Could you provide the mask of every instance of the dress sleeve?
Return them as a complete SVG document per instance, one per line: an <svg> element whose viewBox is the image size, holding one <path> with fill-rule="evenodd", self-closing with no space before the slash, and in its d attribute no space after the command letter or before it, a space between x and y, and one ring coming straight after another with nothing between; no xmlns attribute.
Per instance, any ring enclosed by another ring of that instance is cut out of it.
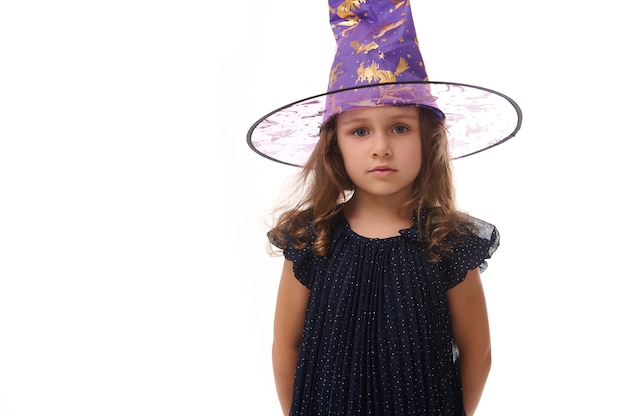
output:
<svg viewBox="0 0 626 416"><path fill-rule="evenodd" d="M289 240L285 242L271 241L271 243L282 251L285 259L293 262L293 269L296 279L309 289L311 289L313 280L312 275L313 265L317 257L312 252L311 248L314 240L312 238L304 248L295 248L293 240Z"/></svg>
<svg viewBox="0 0 626 416"><path fill-rule="evenodd" d="M443 260L442 267L449 289L464 281L467 271L478 267L481 273L486 270L488 264L486 260L490 258L497 249L499 245L500 239L499 232L495 226L479 219L472 217L468 223L468 227L471 231L464 239L463 243L456 245L449 257Z"/></svg>

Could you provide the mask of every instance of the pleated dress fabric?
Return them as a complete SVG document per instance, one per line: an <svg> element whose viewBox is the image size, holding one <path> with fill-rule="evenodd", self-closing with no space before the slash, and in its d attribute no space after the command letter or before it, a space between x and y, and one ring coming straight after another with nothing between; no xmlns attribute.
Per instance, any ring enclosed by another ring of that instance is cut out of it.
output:
<svg viewBox="0 0 626 416"><path fill-rule="evenodd" d="M295 378L291 415L355 416L360 415L400 416L415 415L464 415L460 372L452 332L446 292L464 279L468 270L478 267L484 270L490 257L499 245L499 234L494 226L472 217L473 232L462 244L456 245L451 255L438 263L429 262L417 229L417 215L427 215L423 212L414 214L414 226L400 231L400 235L387 238L367 238L354 233L342 213L337 217L328 256L322 257L314 256L308 247L298 250L289 244L282 248L285 258L293 262L294 275L310 292Z"/></svg>

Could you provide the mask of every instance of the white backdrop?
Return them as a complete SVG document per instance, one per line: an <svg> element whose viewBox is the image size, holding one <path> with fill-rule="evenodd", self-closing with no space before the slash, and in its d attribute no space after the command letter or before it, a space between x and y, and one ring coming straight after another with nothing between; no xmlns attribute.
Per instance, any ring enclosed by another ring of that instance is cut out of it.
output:
<svg viewBox="0 0 626 416"><path fill-rule="evenodd" d="M269 357L275 293L282 261L266 254L264 221L295 169L267 161L246 148L245 135L253 121L278 106L325 91L334 46L324 1L253 1L225 2L116 0L107 2L0 2L0 416L82 415L279 415ZM424 4L413 1L413 14L430 79L480 85L506 93L518 101L525 117L518 137L487 152L455 162L459 204L464 209L499 226L503 243L483 276L492 321L493 369L477 415L617 414L621 408L625 367L621 350L625 311L620 290L625 274L623 267L623 129L621 40L625 34L615 2L517 2L443 0Z"/></svg>

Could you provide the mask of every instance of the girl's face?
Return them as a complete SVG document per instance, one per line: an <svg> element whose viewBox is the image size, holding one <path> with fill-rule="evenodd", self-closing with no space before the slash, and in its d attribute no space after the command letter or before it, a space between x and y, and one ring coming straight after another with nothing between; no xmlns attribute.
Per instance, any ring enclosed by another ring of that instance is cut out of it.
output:
<svg viewBox="0 0 626 416"><path fill-rule="evenodd" d="M398 196L405 199L411 198L413 183L420 171L422 163L422 150L418 109L411 106L383 106L349 111L336 115L337 136L338 144L347 173L355 187L355 191L376 196Z"/></svg>

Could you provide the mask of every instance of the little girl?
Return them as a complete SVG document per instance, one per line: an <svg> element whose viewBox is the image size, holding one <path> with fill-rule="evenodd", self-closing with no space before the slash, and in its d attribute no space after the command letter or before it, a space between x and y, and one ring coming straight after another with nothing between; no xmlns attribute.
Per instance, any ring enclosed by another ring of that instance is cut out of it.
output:
<svg viewBox="0 0 626 416"><path fill-rule="evenodd" d="M300 175L303 197L293 207L283 211L269 233L269 241L283 252L285 259L277 297L272 355L278 396L284 415L474 415L492 364L488 316L480 275L500 241L496 227L463 213L455 207L450 159L468 154L462 142L449 141L445 92L461 85L448 83L441 89L426 80L417 42L408 42L414 29L408 2L373 0L350 6L330 0L331 25L338 40L338 51L323 109L311 109L320 103L316 96L270 113L252 127L248 139L255 150L271 159L295 165L303 153L308 154ZM485 140L493 131L471 142L470 154L506 140L519 129L519 108L506 96L476 87L461 86L475 92L467 113L476 108L476 90L502 100L514 108L513 132ZM314 143L280 143L295 129L284 119L296 114L308 124L311 114L323 117ZM363 67L382 71L388 63L395 78L379 82L374 75L364 77ZM376 49L376 65L361 54L344 49L346 44L354 50L361 43ZM335 82L366 82L365 88L334 89ZM481 111L507 108L489 96L490 105L479 106ZM455 114L454 120L468 120L475 127L475 116ZM398 79L401 73L417 74L420 79ZM383 46L397 45L393 52L382 51ZM496 120L507 119L499 113ZM493 120L483 125L493 127Z"/></svg>

